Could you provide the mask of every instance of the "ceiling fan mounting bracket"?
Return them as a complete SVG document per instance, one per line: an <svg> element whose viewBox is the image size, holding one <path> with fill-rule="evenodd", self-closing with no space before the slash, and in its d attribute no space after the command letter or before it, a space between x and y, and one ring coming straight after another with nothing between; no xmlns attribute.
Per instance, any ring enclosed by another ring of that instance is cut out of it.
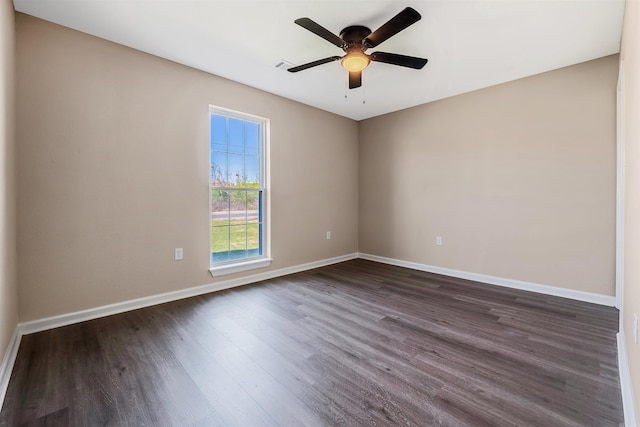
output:
<svg viewBox="0 0 640 427"><path fill-rule="evenodd" d="M367 27L359 25L355 25L353 26L349 26L343 29L340 33L340 38L346 42L349 47L355 44L362 44L366 37L371 34L371 30Z"/></svg>

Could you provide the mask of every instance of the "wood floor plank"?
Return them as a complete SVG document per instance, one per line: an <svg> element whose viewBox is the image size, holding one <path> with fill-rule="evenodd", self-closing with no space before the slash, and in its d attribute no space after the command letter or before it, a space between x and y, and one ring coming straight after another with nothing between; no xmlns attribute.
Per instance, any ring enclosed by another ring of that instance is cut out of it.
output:
<svg viewBox="0 0 640 427"><path fill-rule="evenodd" d="M188 314L183 310L179 310L185 302L181 301L174 304L167 304L157 307L159 315L152 317L148 323L148 329L154 336L170 332L170 337L166 343L166 348L170 349L198 390L204 395L213 411L201 421L193 424L212 425L272 425L276 422L260 407L228 372L225 368L214 360L204 346L201 345L195 332L184 319L186 315L193 315L194 311L190 310Z"/></svg>
<svg viewBox="0 0 640 427"><path fill-rule="evenodd" d="M23 337L0 416L0 426L81 425L238 426L371 426L375 425L484 426L620 426L623 419L616 349L617 309L474 282L362 260L354 260L225 291L190 298L29 335Z"/></svg>

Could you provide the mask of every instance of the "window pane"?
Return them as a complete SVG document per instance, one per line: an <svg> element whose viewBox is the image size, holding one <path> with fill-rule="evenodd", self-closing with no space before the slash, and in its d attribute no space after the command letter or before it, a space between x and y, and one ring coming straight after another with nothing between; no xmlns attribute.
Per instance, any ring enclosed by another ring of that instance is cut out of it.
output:
<svg viewBox="0 0 640 427"><path fill-rule="evenodd" d="M245 143L246 153L249 154L258 155L259 144L260 140L260 129L258 123L253 123L247 122L245 128Z"/></svg>
<svg viewBox="0 0 640 427"><path fill-rule="evenodd" d="M230 226L211 226L211 242L212 262L218 262L225 261L229 259L229 240Z"/></svg>
<svg viewBox="0 0 640 427"><path fill-rule="evenodd" d="M255 184L259 185L260 181L260 159L256 156L245 156L245 170L246 178L248 183Z"/></svg>
<svg viewBox="0 0 640 427"><path fill-rule="evenodd" d="M231 218L235 224L239 221L243 222L242 223L246 222L246 211L247 207L246 200L247 195L246 191L242 190L231 190L229 192L230 202Z"/></svg>
<svg viewBox="0 0 640 427"><path fill-rule="evenodd" d="M239 225L234 225L230 226L230 252L241 251L246 251L247 234L246 236L247 227L246 223L243 223ZM240 255L236 253L235 256ZM234 256L234 254L231 255Z"/></svg>
<svg viewBox="0 0 640 427"><path fill-rule="evenodd" d="M257 223L251 223L247 225L247 248L249 256L256 256L261 254L260 249L261 246L260 241L260 233L261 225Z"/></svg>
<svg viewBox="0 0 640 427"><path fill-rule="evenodd" d="M222 152L212 151L210 154L210 181L216 185L222 186L226 185L227 179L227 157L226 153Z"/></svg>
<svg viewBox="0 0 640 427"><path fill-rule="evenodd" d="M261 191L247 190L247 222L251 223L255 223L259 222L259 209L260 205L259 200Z"/></svg>
<svg viewBox="0 0 640 427"><path fill-rule="evenodd" d="M215 189L211 189L211 218L212 226L226 226L230 225L230 202L229 191Z"/></svg>
<svg viewBox="0 0 640 427"><path fill-rule="evenodd" d="M211 115L210 118L210 150L226 150L227 141L226 140L226 118L221 116Z"/></svg>
<svg viewBox="0 0 640 427"><path fill-rule="evenodd" d="M244 122L240 120L234 119L229 119L229 137L228 141L229 147L229 152L244 154Z"/></svg>
<svg viewBox="0 0 640 427"><path fill-rule="evenodd" d="M243 155L233 154L228 154L228 176L227 181L234 184L238 185L244 182L245 175L244 170L244 161L245 159Z"/></svg>

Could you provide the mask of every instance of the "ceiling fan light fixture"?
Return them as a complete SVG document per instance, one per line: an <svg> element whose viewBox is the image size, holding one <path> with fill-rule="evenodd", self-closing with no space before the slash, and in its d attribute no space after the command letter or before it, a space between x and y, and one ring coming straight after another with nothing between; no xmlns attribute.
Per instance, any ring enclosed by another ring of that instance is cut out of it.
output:
<svg viewBox="0 0 640 427"><path fill-rule="evenodd" d="M361 52L350 52L342 58L341 63L344 68L350 72L357 72L361 71L369 65L370 61L369 57L365 54Z"/></svg>

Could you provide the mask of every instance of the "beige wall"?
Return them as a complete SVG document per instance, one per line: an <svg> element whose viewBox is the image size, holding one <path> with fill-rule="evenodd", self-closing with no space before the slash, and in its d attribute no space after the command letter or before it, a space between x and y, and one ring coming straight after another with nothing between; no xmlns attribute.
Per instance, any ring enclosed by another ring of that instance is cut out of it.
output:
<svg viewBox="0 0 640 427"><path fill-rule="evenodd" d="M640 316L640 155L640 3L636 0L627 0L626 6L621 57L623 61L624 85L624 125L622 130L625 144L625 196L624 249L625 253L624 262L623 321L621 326L625 333L627 353L634 391L636 414L640 417L640 366L640 344L635 344L633 338L633 314Z"/></svg>
<svg viewBox="0 0 640 427"><path fill-rule="evenodd" d="M15 66L14 55L15 36L13 3L9 0L0 0L0 362L4 356L11 338L15 330L18 318L17 278L16 271L16 212L15 189L16 184L14 158L15 147L14 128L14 70Z"/></svg>
<svg viewBox="0 0 640 427"><path fill-rule="evenodd" d="M359 252L430 265L612 296L614 292L616 105L617 56L612 56L359 122ZM435 246L435 236L443 236L443 246Z"/></svg>
<svg viewBox="0 0 640 427"><path fill-rule="evenodd" d="M16 14L17 40L18 101L17 105L18 173L20 321L45 317L214 282L209 273L208 182L208 107L209 103L271 119L271 217L273 270L357 252L357 124L353 121L28 16ZM184 247L185 261L173 262L173 248ZM332 231L332 240L324 238L327 230Z"/></svg>

